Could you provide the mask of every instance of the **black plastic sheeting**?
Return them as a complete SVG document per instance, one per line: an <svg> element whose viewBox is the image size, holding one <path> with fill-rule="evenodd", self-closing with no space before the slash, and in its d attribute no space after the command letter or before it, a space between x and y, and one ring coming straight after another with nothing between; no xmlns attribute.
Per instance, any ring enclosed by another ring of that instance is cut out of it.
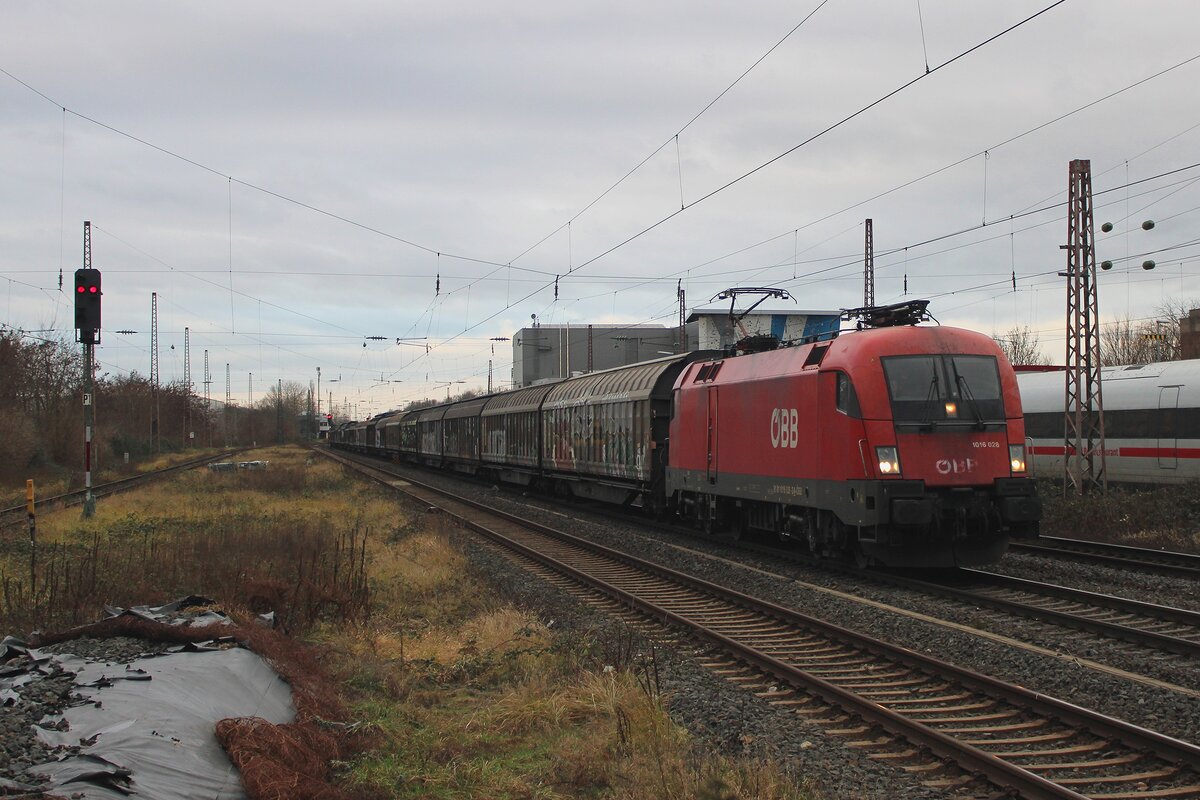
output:
<svg viewBox="0 0 1200 800"><path fill-rule="evenodd" d="M78 746L77 753L64 750L60 760L29 767L28 772L50 781L39 789L84 800L135 797L169 800L200 797L232 800L245 797L239 775L215 739L214 727L221 718L255 716L276 723L292 722L295 716L290 688L258 654L227 642L175 646L167 652L118 663L30 649L10 638L0 643L0 662L18 653L30 656L23 669L0 670L0 703L21 702L15 688L61 669L72 674L79 701L62 715L44 718L34 731L49 746ZM130 614L168 624L204 625L225 619L213 611L189 612L188 607L204 604L204 598L188 598L159 608L105 609L112 616ZM56 651L70 649L70 642L55 647Z"/></svg>

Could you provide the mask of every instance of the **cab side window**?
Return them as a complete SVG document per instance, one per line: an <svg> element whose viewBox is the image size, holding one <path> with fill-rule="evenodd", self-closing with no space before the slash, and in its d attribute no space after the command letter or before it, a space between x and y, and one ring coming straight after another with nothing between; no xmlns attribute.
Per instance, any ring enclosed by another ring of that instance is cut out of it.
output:
<svg viewBox="0 0 1200 800"><path fill-rule="evenodd" d="M861 414L857 397L852 383L846 373L838 372L836 386L836 404L837 410L854 418L860 418Z"/></svg>

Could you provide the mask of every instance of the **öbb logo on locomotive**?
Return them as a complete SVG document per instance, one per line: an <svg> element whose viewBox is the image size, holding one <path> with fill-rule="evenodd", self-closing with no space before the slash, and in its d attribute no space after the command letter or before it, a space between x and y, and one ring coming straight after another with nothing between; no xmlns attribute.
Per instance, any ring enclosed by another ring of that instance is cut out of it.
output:
<svg viewBox="0 0 1200 800"><path fill-rule="evenodd" d="M935 466L938 472L943 475L958 474L965 474L974 472L978 463L975 459L967 458L965 459L941 459L936 461Z"/></svg>
<svg viewBox="0 0 1200 800"><path fill-rule="evenodd" d="M799 433L798 412L796 408L776 408L772 410L771 423L771 442L773 448L794 448L798 446Z"/></svg>

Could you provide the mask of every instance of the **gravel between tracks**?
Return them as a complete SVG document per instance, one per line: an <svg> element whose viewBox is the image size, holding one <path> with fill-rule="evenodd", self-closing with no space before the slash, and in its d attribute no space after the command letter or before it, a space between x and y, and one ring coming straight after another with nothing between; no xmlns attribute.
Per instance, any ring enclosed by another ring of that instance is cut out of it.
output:
<svg viewBox="0 0 1200 800"><path fill-rule="evenodd" d="M992 571L1028 579L1056 583L1095 592L1125 596L1147 602L1193 610L1200 610L1200 591L1196 581L1185 578L1164 576L1132 570L1128 571L1100 565L1091 565L1066 558L1056 558L1009 552L998 566L988 568Z"/></svg>

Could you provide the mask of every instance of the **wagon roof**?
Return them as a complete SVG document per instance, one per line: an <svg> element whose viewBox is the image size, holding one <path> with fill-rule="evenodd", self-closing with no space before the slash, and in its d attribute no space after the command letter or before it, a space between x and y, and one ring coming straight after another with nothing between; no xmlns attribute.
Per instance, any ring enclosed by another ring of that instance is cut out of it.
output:
<svg viewBox="0 0 1200 800"><path fill-rule="evenodd" d="M658 390L659 395L668 396L671 382L660 388L660 377L691 358L696 354L685 354L603 371L569 379L554 385L542 406L547 409L577 405L587 402L605 402L638 400L650 398Z"/></svg>
<svg viewBox="0 0 1200 800"><path fill-rule="evenodd" d="M493 396L483 396L459 402L449 406L445 414L445 419L454 419L468 417L478 416L481 410Z"/></svg>
<svg viewBox="0 0 1200 800"><path fill-rule="evenodd" d="M449 406L445 404L418 410L413 413L417 422L420 423L441 420L444 416Z"/></svg>
<svg viewBox="0 0 1200 800"><path fill-rule="evenodd" d="M541 408L542 402L545 397L559 383L549 383L524 388L517 390L494 395L483 411L482 416L486 417L498 414L505 414L535 411Z"/></svg>
<svg viewBox="0 0 1200 800"><path fill-rule="evenodd" d="M383 427L390 427L398 425L406 418L416 413L417 412L402 411L389 414L383 423Z"/></svg>

